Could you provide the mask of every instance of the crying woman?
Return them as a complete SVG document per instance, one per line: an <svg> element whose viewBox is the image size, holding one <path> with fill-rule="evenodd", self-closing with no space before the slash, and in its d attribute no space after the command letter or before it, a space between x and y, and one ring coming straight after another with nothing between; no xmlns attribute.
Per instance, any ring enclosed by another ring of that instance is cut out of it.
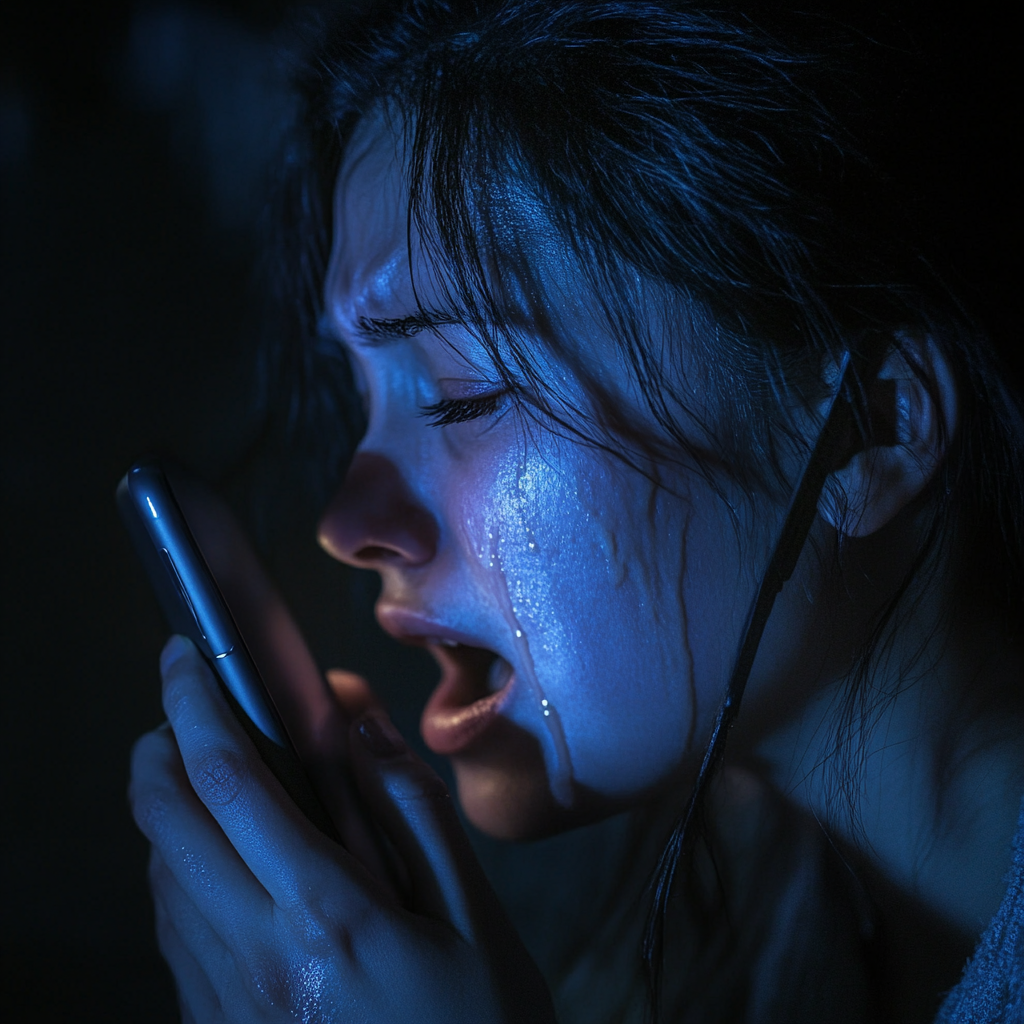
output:
<svg viewBox="0 0 1024 1024"><path fill-rule="evenodd" d="M312 298L295 322L317 324L291 362L325 374L314 348L345 362L366 425L342 485L324 509L318 540L334 558L381 574L377 620L396 639L427 648L441 672L420 724L428 748L452 760L453 797L395 729L363 678L330 672L320 695L290 702L293 730L343 842L333 842L303 819L255 753L193 647L173 638L162 657L167 724L138 742L131 785L135 817L153 845L151 876L161 942L187 1021L450 1022L931 1021L1024 1020L1022 852L1012 852L1024 782L1024 663L1021 644L1024 417L991 346L908 242L876 176L825 102L832 66L739 18L672 1L416 0L371 6L361 21L323 28L301 83L306 121L287 163L295 274ZM579 829L573 856L534 862L538 877L503 905L470 848L454 802L477 830L516 844ZM353 778L359 800L338 798L341 777Z"/></svg>

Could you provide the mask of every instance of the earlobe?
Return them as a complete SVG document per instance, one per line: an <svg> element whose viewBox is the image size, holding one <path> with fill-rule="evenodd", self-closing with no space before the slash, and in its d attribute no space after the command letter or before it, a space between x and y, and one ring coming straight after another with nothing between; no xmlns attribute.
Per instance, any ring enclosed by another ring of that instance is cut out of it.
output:
<svg viewBox="0 0 1024 1024"><path fill-rule="evenodd" d="M846 465L830 475L819 503L819 514L842 534L851 537L868 537L889 523L926 488L942 462L957 424L957 400L955 380L949 363L931 338L900 335L879 373L879 381L892 381L885 400L894 406L883 413L895 425L887 444L874 445L854 455Z"/></svg>

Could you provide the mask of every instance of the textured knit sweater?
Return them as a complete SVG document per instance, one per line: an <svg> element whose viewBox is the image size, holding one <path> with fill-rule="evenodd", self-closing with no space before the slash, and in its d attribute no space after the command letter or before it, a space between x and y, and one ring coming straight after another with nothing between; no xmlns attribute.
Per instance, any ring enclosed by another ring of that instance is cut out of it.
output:
<svg viewBox="0 0 1024 1024"><path fill-rule="evenodd" d="M981 938L975 953L965 967L961 981L947 996L936 1019L936 1024L1024 1024L1024 801L1014 842L1014 857L1007 881L1007 890L999 909Z"/></svg>

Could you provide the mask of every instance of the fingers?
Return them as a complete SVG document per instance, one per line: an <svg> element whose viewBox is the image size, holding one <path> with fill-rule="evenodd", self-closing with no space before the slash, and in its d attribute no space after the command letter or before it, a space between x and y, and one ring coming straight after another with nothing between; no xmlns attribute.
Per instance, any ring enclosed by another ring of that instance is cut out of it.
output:
<svg viewBox="0 0 1024 1024"><path fill-rule="evenodd" d="M332 716L333 735L323 736L315 753L306 759L306 767L325 806L329 810L345 849L362 865L394 902L398 903L398 893L393 876L394 872L354 788L348 749L350 722L368 708L380 705L366 681L356 674L335 669L325 673L334 700L335 712Z"/></svg>
<svg viewBox="0 0 1024 1024"><path fill-rule="evenodd" d="M140 829L153 845L163 867L201 908L209 925L225 943L244 942L252 921L269 918L271 911L271 899L192 790L173 735L168 727L162 728L141 738L133 750L130 798L134 817Z"/></svg>
<svg viewBox="0 0 1024 1024"><path fill-rule="evenodd" d="M224 1020L220 1003L206 976L182 942L168 916L156 902L158 947L175 980L180 1010L183 1024L212 1024Z"/></svg>
<svg viewBox="0 0 1024 1024"><path fill-rule="evenodd" d="M331 669L326 672L326 679L337 702L351 722L372 708L382 708L381 703L365 680L357 674L339 669Z"/></svg>
<svg viewBox="0 0 1024 1024"><path fill-rule="evenodd" d="M448 922L467 940L475 933L480 914L501 913L457 816L450 795L442 780L410 750L384 712L375 709L353 724L351 744L353 763L362 793L406 865L413 888L413 911Z"/></svg>
<svg viewBox="0 0 1024 1024"><path fill-rule="evenodd" d="M301 813L259 757L218 688L212 672L189 641L174 636L165 648L162 663L164 679L164 704L191 787L244 862L280 908L307 904L312 893L322 892L327 883L348 902L366 901L355 875L366 875L345 851L322 835Z"/></svg>
<svg viewBox="0 0 1024 1024"><path fill-rule="evenodd" d="M223 1019L221 998L210 979L210 963L221 964L227 953L223 943L186 897L159 853L153 850L150 863L150 881L154 902L158 946L175 979L184 1020L210 1022ZM213 977L223 977L222 972L214 970Z"/></svg>

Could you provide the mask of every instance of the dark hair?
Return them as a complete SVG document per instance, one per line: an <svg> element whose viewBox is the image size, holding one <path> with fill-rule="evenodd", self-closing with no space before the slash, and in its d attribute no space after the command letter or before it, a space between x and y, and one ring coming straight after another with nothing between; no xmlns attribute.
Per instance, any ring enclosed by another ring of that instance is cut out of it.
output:
<svg viewBox="0 0 1024 1024"><path fill-rule="evenodd" d="M817 54L788 46L747 19L668 0L412 0L371 6L362 17L316 27L316 50L298 70L304 117L289 147L281 193L287 207L276 249L284 257L289 304L300 309L297 331L274 351L274 381L289 370L296 418L307 435L333 439L324 478L336 472L360 427L354 404L345 401L345 369L325 365L337 356L316 340L323 279L331 238L331 196L347 140L360 119L380 112L406 140L411 219L448 284L452 300L472 317L500 375L524 377L532 386L523 407L538 406L565 429L656 474L659 461L681 457L713 480L710 463L724 464L749 492L778 501L792 485L782 457L807 448L795 411L814 409L827 391L822 368L883 331L896 351L911 338L931 338L952 366L960 389L959 427L921 512L925 542L896 596L880 613L835 718L835 792L849 779L852 728L895 698L865 684L932 574L951 561L983 583L992 608L1020 608L1024 575L1024 416L990 345L905 238L883 181L830 108L856 102L833 46ZM527 200L538 205L593 295L639 385L656 429L644 429L624 416L574 336L550 315L544 282L533 270L530 231L509 215ZM511 324L524 318L543 327L543 338L584 384L590 401L580 409L542 378ZM678 360L685 345L710 378L712 407L692 408ZM656 999L660 952L656 942L646 951ZM674 338L656 337L651 310L673 326ZM698 451L695 433L709 439Z"/></svg>

